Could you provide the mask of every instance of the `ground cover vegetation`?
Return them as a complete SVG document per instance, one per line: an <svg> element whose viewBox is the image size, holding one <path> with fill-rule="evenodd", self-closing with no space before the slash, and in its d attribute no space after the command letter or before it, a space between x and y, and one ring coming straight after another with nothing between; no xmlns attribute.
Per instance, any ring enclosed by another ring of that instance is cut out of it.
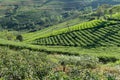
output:
<svg viewBox="0 0 120 80"><path fill-rule="evenodd" d="M25 0L27 1L21 0L0 0L0 58L0 80L119 80L120 78L120 20L120 5L119 7L120 1L118 0L70 0L72 1L66 0Z"/></svg>

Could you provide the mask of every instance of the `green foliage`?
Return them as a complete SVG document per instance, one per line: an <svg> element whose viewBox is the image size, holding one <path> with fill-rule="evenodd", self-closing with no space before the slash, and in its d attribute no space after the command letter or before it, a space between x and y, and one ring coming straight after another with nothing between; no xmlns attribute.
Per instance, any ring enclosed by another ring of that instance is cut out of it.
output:
<svg viewBox="0 0 120 80"><path fill-rule="evenodd" d="M101 54L99 53L96 54L96 51L100 52L97 50L96 49L95 53L93 53L94 49L87 51L90 53L92 51L93 54L84 55L76 56L55 55L47 55L44 53L27 50L20 50L20 49L16 51L10 50L7 48L0 48L0 66L1 73L0 71L1 76L0 78L3 79L11 79L16 80L20 79L24 80L28 79L41 80L47 79L52 80L59 80L63 79L68 80L86 80L90 79L95 80L99 80L103 79L105 80L109 79L107 80L112 79L112 80L116 79L117 75L119 78L119 73L113 70L115 72L110 73L111 71L108 66L108 71L103 69L103 71L99 70L100 64L97 57L91 55L95 54L98 56ZM65 66L65 70L63 72L63 66ZM101 55L105 55L105 53L104 54L103 53L103 51ZM110 54L106 56L110 56L111 53L108 53ZM64 64L61 64L61 62L64 62ZM86 51L86 50L81 49L81 50ZM118 57L119 57L119 55L115 55ZM105 49L102 50L105 51ZM118 69L116 68L115 68L116 70ZM115 50L117 49L112 49Z"/></svg>
<svg viewBox="0 0 120 80"><path fill-rule="evenodd" d="M118 59L114 57L112 57L100 56L101 57L97 57L99 58L99 62L101 62L105 64L109 62L114 62L115 63Z"/></svg>
<svg viewBox="0 0 120 80"><path fill-rule="evenodd" d="M17 33L18 32L14 31L2 30L4 31L0 31L0 38L7 40L13 40L11 41L15 40L15 38L17 34Z"/></svg>
<svg viewBox="0 0 120 80"><path fill-rule="evenodd" d="M108 80L116 80L115 76L109 75L108 76Z"/></svg>
<svg viewBox="0 0 120 80"><path fill-rule="evenodd" d="M41 36L46 34L47 33L51 33L51 32L60 30L64 28L69 28L67 27L73 26L77 24L83 23L84 22L88 20L86 19L84 19L84 20L78 17L79 18L77 18L63 22L49 27L35 32L33 32L22 34L24 38L24 41L29 41L39 38ZM39 36L38 37L38 35L39 35Z"/></svg>
<svg viewBox="0 0 120 80"><path fill-rule="evenodd" d="M108 4L104 4L100 6L99 6L96 11L96 15L100 18L100 17L106 15L104 14L108 14L108 11L107 11L111 6Z"/></svg>
<svg viewBox="0 0 120 80"><path fill-rule="evenodd" d="M23 39L22 35L17 35L16 40L23 41Z"/></svg>
<svg viewBox="0 0 120 80"><path fill-rule="evenodd" d="M117 13L113 15L112 16L110 19L117 20L119 21L120 19L120 13Z"/></svg>
<svg viewBox="0 0 120 80"><path fill-rule="evenodd" d="M52 25L65 21L62 25L57 26L53 26L53 28L48 28L44 30L39 33L37 32L33 33L29 33L29 34L25 41L33 44L29 44L22 42L14 42L9 40L18 40L23 41L22 35L15 36L13 32L6 31L0 32L0 46L4 46L6 47L0 48L0 79L5 80L103 80L114 80L119 79L119 68L116 68L116 64L118 66L120 62L120 50L119 46L120 42L119 40L120 38L119 31L120 27L119 22L119 13L116 13L119 7L115 7L108 10L105 9L109 8L109 5L103 5L99 7L96 13L100 18L106 14L112 13L105 18L107 20L94 20L96 16L91 15L92 9L95 9L99 5L94 5L100 2L98 0L91 0L81 1L85 4L80 4L78 3L72 4L72 6L75 5L74 9L63 8L66 7L71 7L71 2L69 4L68 0L55 1L53 0L38 0L42 2L40 3L35 0L28 0L24 1L20 0L19 1L15 0L0 0L0 3L6 5L6 7L0 7L0 21L1 23L0 28L3 28L11 30L25 30L34 31L39 30ZM75 20L74 24L70 24L73 20L70 22L66 20L71 19L77 17L82 18L79 20ZM107 3L118 2L120 1L106 0ZM49 7L53 9L47 10L41 10ZM50 5L54 3L55 4L61 4L56 6ZM83 22L89 19L93 21ZM114 10L116 14L112 14ZM77 24L79 25L71 26L75 24ZM104 0L100 3L103 4ZM87 13L84 16L83 13ZM84 22L82 24L78 24L79 23ZM58 55L62 53L64 55ZM95 4L91 6L90 4ZM78 16L80 14L83 16ZM101 64L101 62L105 64ZM76 1L78 0L71 0ZM80 22L78 21L83 20ZM36 44L38 45L31 45ZM40 11L37 10L40 9Z"/></svg>
<svg viewBox="0 0 120 80"><path fill-rule="evenodd" d="M27 49L36 51L47 52L48 54L52 54L56 53L57 54L72 55L77 55L75 56L81 55L88 54L86 55L97 56L106 56L110 57L112 56L117 58L118 60L120 55L117 53L120 53L119 48L118 46L105 47L91 48L85 48L77 47L63 46L43 46L33 45L22 42L15 42L2 39L0 39L0 46L6 46L12 49L19 50L23 49ZM118 55L113 55L116 54Z"/></svg>
<svg viewBox="0 0 120 80"><path fill-rule="evenodd" d="M79 1L75 0L70 1L62 0L63 1L55 0L26 0L28 1L18 0L1 0L0 3L3 6L0 9L0 20L1 24L0 28L5 29L11 30L24 31L29 31L33 32L50 26L59 23L66 21L71 19L71 20L79 16L80 15L84 15L84 13L88 14L92 12L92 11L98 7L98 4L114 4L119 4L119 1L111 0L104 1L94 0L86 0L88 1L83 0ZM107 6L102 6L98 11L98 15L100 15L99 13L104 13L100 10L104 9L105 11L106 7ZM82 2L83 4L80 3ZM84 21L84 18L83 19Z"/></svg>
<svg viewBox="0 0 120 80"><path fill-rule="evenodd" d="M34 80L32 79L36 80L41 79L48 74L50 70L50 66L47 60L46 55L38 52L34 52L27 50L22 50L18 52L13 51L9 50L6 48L4 49L0 48L0 78L4 78L6 80L6 79L19 80L31 79Z"/></svg>
<svg viewBox="0 0 120 80"><path fill-rule="evenodd" d="M118 5L119 6L115 6L110 9L109 8L109 13L112 14L116 14L114 13L120 12L120 6Z"/></svg>
<svg viewBox="0 0 120 80"><path fill-rule="evenodd" d="M99 27L104 26L105 22L106 24L106 21L96 20L92 20L94 21L86 22L82 23L77 25L66 28L61 29L59 30L53 31L50 33L49 33L39 36L39 39L36 39L36 36L34 39L34 36L32 40L35 39L37 40L48 37L53 37L59 35L65 34L76 31L80 30L85 29L96 27ZM31 40L26 40L29 41ZM38 37L37 36L37 38L38 38Z"/></svg>
<svg viewBox="0 0 120 80"><path fill-rule="evenodd" d="M113 45L119 46L119 40L118 42L119 36L119 25L120 27L119 23L113 21L107 22L91 21L90 22L81 24L77 26L70 27L67 29L68 28L63 29L59 31L53 32L53 33L50 37L50 34L46 34L42 36L39 36L43 38L39 38L30 42L33 44L42 45L52 45L59 46L57 45L62 46L75 46L73 47L78 46L88 48L96 47L101 46L115 46ZM61 31L61 35L59 32Z"/></svg>

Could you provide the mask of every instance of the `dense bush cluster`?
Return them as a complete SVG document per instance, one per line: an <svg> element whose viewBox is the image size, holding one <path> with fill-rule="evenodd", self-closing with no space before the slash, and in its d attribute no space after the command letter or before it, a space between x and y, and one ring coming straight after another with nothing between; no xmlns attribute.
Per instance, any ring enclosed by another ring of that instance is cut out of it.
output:
<svg viewBox="0 0 120 80"><path fill-rule="evenodd" d="M51 65L47 59L45 54L40 53L38 52L34 52L27 50L22 50L18 52L16 52L9 50L5 48L6 49L1 49L0 47L0 76L2 79L9 80L7 79L12 80L22 80L29 79L34 80L32 79L37 80L42 79L43 77L49 73L50 65Z"/></svg>
<svg viewBox="0 0 120 80"><path fill-rule="evenodd" d="M90 80L88 79L97 80L102 80L100 79L109 80L116 80L119 76L119 71L118 71L115 69L114 68L110 70L109 68L104 70L104 68L100 68L99 69L100 65L98 58L94 57L91 57L87 55L76 56L72 56L54 55L47 55L44 53L31 51L29 50L23 50L17 51L17 52L13 50L8 50L10 49L6 48L2 47L4 48L0 48L0 79L3 80L62 80L60 79L67 80ZM98 72L99 70L99 74ZM110 73L111 72L113 73Z"/></svg>

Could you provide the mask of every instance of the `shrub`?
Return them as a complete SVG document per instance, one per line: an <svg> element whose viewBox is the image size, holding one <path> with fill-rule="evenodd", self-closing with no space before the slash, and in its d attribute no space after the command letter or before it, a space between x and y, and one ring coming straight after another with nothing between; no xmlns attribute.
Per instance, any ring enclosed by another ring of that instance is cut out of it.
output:
<svg viewBox="0 0 120 80"><path fill-rule="evenodd" d="M23 39L22 35L17 35L16 38L16 40L23 41Z"/></svg>
<svg viewBox="0 0 120 80"><path fill-rule="evenodd" d="M113 63L117 61L118 59L114 57L112 57L100 56L101 57L97 57L99 58L99 62L103 62L101 63L106 64L110 62L114 62Z"/></svg>

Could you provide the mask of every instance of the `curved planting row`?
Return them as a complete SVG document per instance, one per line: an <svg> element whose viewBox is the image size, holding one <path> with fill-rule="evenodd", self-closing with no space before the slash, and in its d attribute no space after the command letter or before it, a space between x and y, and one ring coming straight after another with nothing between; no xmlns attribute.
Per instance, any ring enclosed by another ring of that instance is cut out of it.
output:
<svg viewBox="0 0 120 80"><path fill-rule="evenodd" d="M87 29L81 30L72 31L70 32L57 35L55 35L43 38L37 39L32 42L32 44L43 45L54 45L69 46L80 46L84 47L91 46L108 45L119 45L120 43L120 31L119 33L120 29L120 25L115 25L113 26L99 27ZM91 24L92 26L92 23Z"/></svg>
<svg viewBox="0 0 120 80"><path fill-rule="evenodd" d="M106 24L106 21L98 20L94 20L92 21L86 22L73 26L65 28L58 30L54 30L50 32L42 34L43 35L37 35L39 36L32 37L32 39L25 41L28 42L29 42L39 38L42 38L52 36L61 34L70 32L71 31L79 30L84 29L93 28L94 27L98 27L104 24L105 22ZM32 35L31 34L31 36L32 36Z"/></svg>
<svg viewBox="0 0 120 80"><path fill-rule="evenodd" d="M94 20L92 21L86 22L73 26L61 29L62 30L56 30L52 32L49 34L47 34L40 37L47 37L61 34L66 33L73 31L85 29L96 27L102 26L105 22L106 24L106 21L98 20Z"/></svg>
<svg viewBox="0 0 120 80"><path fill-rule="evenodd" d="M116 20L120 20L120 13L117 13L111 16L113 17L110 19Z"/></svg>

